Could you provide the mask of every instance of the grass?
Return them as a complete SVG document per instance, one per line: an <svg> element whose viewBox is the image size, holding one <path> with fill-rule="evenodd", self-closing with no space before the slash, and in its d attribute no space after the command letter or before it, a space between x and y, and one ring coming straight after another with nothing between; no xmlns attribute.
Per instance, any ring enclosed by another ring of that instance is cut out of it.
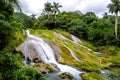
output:
<svg viewBox="0 0 120 80"><path fill-rule="evenodd" d="M89 72L91 73L83 73L82 76L83 79L81 80L105 80L105 79L101 77L101 76L94 72Z"/></svg>

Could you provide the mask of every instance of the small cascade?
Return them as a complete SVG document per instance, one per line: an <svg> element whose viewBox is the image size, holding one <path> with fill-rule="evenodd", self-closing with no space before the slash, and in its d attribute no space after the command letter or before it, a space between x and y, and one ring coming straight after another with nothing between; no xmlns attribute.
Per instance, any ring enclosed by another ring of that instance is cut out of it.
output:
<svg viewBox="0 0 120 80"><path fill-rule="evenodd" d="M69 39L62 35L55 32L54 33L55 35L65 40L69 40Z"/></svg>
<svg viewBox="0 0 120 80"><path fill-rule="evenodd" d="M29 30L27 30L26 33L28 37L24 43L23 42L24 48L23 54L24 54L26 58L29 56L30 52L29 53L30 49L34 49L41 61L45 62L43 63L53 64L58 65L56 66L60 69L60 73L59 71L56 75L60 74L64 72L68 72L72 74L75 78L74 80L81 80L81 77L79 75L83 72L78 71L78 70L67 65L60 64L56 61L54 52L52 48L48 45L49 44L45 42L42 38L34 36L30 34ZM69 50L74 57L75 57L74 53L69 49Z"/></svg>
<svg viewBox="0 0 120 80"><path fill-rule="evenodd" d="M109 80L108 74L111 72L108 70L100 70L100 75L106 79L104 80Z"/></svg>
<svg viewBox="0 0 120 80"><path fill-rule="evenodd" d="M80 39L75 36L71 34L71 37L74 42L78 43L82 43Z"/></svg>
<svg viewBox="0 0 120 80"><path fill-rule="evenodd" d="M68 47L65 45L64 45L69 51L74 59L78 61L80 61L76 56L74 52Z"/></svg>
<svg viewBox="0 0 120 80"><path fill-rule="evenodd" d="M96 52L89 48L81 44L78 44L78 40L79 41L78 39L76 43L76 38L74 36L75 40L73 40L73 41L60 34L57 34L55 31L54 34L60 38L65 39L63 40L67 40L73 43L77 44L83 48L88 50L89 51L90 51L96 54Z"/></svg>

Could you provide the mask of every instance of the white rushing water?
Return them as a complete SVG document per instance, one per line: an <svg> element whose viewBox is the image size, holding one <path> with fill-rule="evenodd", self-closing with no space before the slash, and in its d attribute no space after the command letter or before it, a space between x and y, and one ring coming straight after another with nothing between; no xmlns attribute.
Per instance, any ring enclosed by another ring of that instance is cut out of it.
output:
<svg viewBox="0 0 120 80"><path fill-rule="evenodd" d="M29 48L32 47L34 48L38 55L41 60L45 63L51 64L52 63L57 65L57 66L60 70L60 72L58 74L65 72L68 72L72 74L75 78L74 80L81 80L81 77L79 75L83 72L81 72L78 70L67 65L64 65L60 64L56 61L53 49L48 45L49 44L45 42L42 38L34 36L30 34L29 30L27 30L26 33L28 36L27 40L26 40L25 44L27 44L26 47L24 45L26 51L28 49L27 53L25 50L26 53L25 54L26 57L29 53Z"/></svg>
<svg viewBox="0 0 120 80"><path fill-rule="evenodd" d="M95 53L95 54L99 52L95 52L95 51L93 51L92 49L89 48L90 48L78 43L83 43L76 37L74 35L71 35L72 40L71 40L60 34L58 34L58 33L54 32L54 34L60 38L64 39L64 40L67 40L80 46L85 49L92 52ZM99 53L100 53L100 52Z"/></svg>
<svg viewBox="0 0 120 80"><path fill-rule="evenodd" d="M74 52L74 50L73 52L70 48L65 45L64 45L69 51L74 59L78 61L80 61L76 56Z"/></svg>
<svg viewBox="0 0 120 80"><path fill-rule="evenodd" d="M80 39L75 36L71 34L71 37L74 42L78 43L82 43Z"/></svg>

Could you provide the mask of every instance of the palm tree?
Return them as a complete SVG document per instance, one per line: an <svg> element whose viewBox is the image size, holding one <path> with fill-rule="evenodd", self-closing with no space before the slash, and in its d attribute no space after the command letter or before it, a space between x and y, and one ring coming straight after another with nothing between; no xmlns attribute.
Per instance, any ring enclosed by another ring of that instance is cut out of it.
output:
<svg viewBox="0 0 120 80"><path fill-rule="evenodd" d="M120 10L120 1L118 0L111 0L112 3L108 4L107 8L108 7L109 8L109 12L113 14L114 12L115 16L115 32L116 40L118 38L117 35L117 27L118 23L117 16L118 18L118 13Z"/></svg>
<svg viewBox="0 0 120 80"><path fill-rule="evenodd" d="M60 3L53 2L53 13L55 14L55 18L56 18L56 14L59 13L60 13L60 12L59 8L63 6L58 4Z"/></svg>
<svg viewBox="0 0 120 80"><path fill-rule="evenodd" d="M44 8L45 6L44 10L47 14L48 15L52 13L52 7L51 3L47 2L46 4L45 2Z"/></svg>
<svg viewBox="0 0 120 80"><path fill-rule="evenodd" d="M103 18L106 19L108 18L108 13L106 11L103 15Z"/></svg>
<svg viewBox="0 0 120 80"><path fill-rule="evenodd" d="M33 19L37 18L35 16L37 15L33 14L31 16L32 20Z"/></svg>

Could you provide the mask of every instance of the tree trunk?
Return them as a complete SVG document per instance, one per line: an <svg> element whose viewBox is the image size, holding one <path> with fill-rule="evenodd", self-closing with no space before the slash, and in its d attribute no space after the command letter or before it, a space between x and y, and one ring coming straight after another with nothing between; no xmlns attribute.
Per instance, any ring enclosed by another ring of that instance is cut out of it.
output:
<svg viewBox="0 0 120 80"><path fill-rule="evenodd" d="M55 18L56 20L57 11L55 11L54 16L55 14Z"/></svg>
<svg viewBox="0 0 120 80"><path fill-rule="evenodd" d="M55 15L55 20L56 18L56 13Z"/></svg>
<svg viewBox="0 0 120 80"><path fill-rule="evenodd" d="M118 38L117 33L117 32L118 20L117 19L118 13L116 13L115 16L115 34L116 40Z"/></svg>

